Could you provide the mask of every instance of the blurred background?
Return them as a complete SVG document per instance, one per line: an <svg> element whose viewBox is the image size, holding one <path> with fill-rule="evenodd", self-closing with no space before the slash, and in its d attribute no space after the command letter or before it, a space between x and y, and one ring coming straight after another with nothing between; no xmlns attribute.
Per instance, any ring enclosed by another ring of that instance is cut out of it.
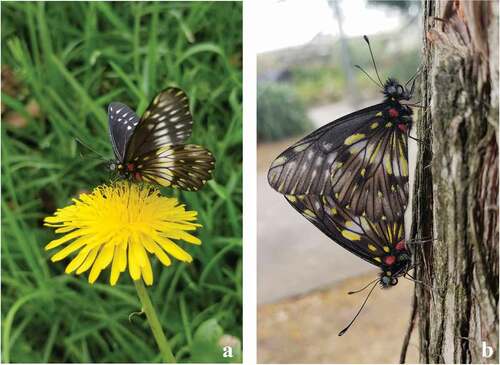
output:
<svg viewBox="0 0 500 365"><path fill-rule="evenodd" d="M397 363L410 315L413 284L403 279L391 290L375 290L363 312L348 332L341 338L337 333L348 324L362 303L366 292L348 296L347 291L359 289L377 276L379 270L338 246L294 210L279 193L275 192L267 183L267 171L271 163L284 149L315 129L351 112L382 101L381 90L353 65L358 64L374 77L375 73L367 46L362 37L366 34L370 40L381 78L394 77L403 82L409 79L419 67L422 32L419 1L316 0L312 1L270 1L258 4L261 22L256 30L258 49L258 170L258 361L265 363ZM417 340L414 333L406 361L417 362Z"/></svg>
<svg viewBox="0 0 500 365"><path fill-rule="evenodd" d="M242 4L238 2L1 2L2 226L1 267L2 361L27 363L66 362L144 363L160 361L156 343L143 316L130 314L141 309L130 275L122 275L116 287L109 287L109 268L94 285L88 284L87 277L63 274L67 260L53 264L43 247L55 237L53 230L42 227L43 218L71 203L71 199L111 179L107 164L77 143L76 137L109 160L113 155L108 133L107 106L112 100L126 103L140 115L157 93L167 86L178 86L187 92L194 121L191 142L207 147L217 159L213 178L198 192L180 192L165 188L162 194L177 197L191 210L197 210L202 227L195 233L204 243L200 246L184 246L194 258L192 265L176 262L166 269L153 259L154 283L149 292L178 362L241 362L242 317L242 221L241 217L242 201ZM222 358L221 343L232 344L234 358Z"/></svg>

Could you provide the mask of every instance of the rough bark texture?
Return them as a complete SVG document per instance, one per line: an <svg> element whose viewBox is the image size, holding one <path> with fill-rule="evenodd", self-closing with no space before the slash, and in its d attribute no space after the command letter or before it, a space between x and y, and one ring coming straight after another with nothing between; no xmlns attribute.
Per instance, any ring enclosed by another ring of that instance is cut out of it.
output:
<svg viewBox="0 0 500 365"><path fill-rule="evenodd" d="M418 154L413 205L412 238L416 240L434 239L430 244L419 244L414 252L417 265L417 278L433 288L416 285L416 301L420 342L420 362L428 363L498 363L498 118L498 5L496 1L488 2L456 1L424 1L424 61L426 66L422 75L422 98L426 109L417 123L418 137L423 141ZM482 341L494 348L494 355L488 359L482 356Z"/></svg>

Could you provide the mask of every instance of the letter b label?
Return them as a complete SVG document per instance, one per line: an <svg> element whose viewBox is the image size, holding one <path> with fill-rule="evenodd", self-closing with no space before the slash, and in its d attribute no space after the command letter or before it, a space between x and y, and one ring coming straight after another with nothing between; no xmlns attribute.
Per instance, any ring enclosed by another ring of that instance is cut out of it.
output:
<svg viewBox="0 0 500 365"><path fill-rule="evenodd" d="M494 352L492 347L488 345L487 344L485 341L482 341L482 356L485 358L490 358L493 354Z"/></svg>

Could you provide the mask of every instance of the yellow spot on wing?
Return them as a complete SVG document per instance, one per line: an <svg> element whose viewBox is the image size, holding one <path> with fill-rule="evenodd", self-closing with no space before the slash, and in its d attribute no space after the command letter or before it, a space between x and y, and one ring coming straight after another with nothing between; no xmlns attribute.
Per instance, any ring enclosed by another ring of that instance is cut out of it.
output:
<svg viewBox="0 0 500 365"><path fill-rule="evenodd" d="M309 147L309 143L304 143L304 144L294 147L293 150L295 152L301 152L308 148Z"/></svg>
<svg viewBox="0 0 500 365"><path fill-rule="evenodd" d="M373 122L375 123L371 124L370 128L373 129L377 128L379 124L377 122Z"/></svg>
<svg viewBox="0 0 500 365"><path fill-rule="evenodd" d="M366 170L367 169L363 168L360 173L362 177L363 176L364 178L366 171Z"/></svg>
<svg viewBox="0 0 500 365"><path fill-rule="evenodd" d="M403 150L401 144L399 144L400 150L400 158L402 171L402 175L404 176L408 176L408 166L407 161L403 152Z"/></svg>
<svg viewBox="0 0 500 365"><path fill-rule="evenodd" d="M385 155L387 156L384 156L384 163L387 174L392 174L392 167L391 160L389 155Z"/></svg>
<svg viewBox="0 0 500 365"><path fill-rule="evenodd" d="M303 214L309 217L313 218L317 217L316 216L311 210L307 209L303 211Z"/></svg>
<svg viewBox="0 0 500 365"><path fill-rule="evenodd" d="M379 257L375 257L374 260L376 260L376 261L381 263L381 259Z"/></svg>
<svg viewBox="0 0 500 365"><path fill-rule="evenodd" d="M360 240L360 235L357 234L353 232L346 230L342 230L341 233L344 237L352 241L355 241Z"/></svg>
<svg viewBox="0 0 500 365"><path fill-rule="evenodd" d="M283 156L278 158L272 163L271 167L275 167L276 166L284 163L285 161L286 163L286 157Z"/></svg>
<svg viewBox="0 0 500 365"><path fill-rule="evenodd" d="M379 117L383 115L383 113L381 112L379 112L374 115L378 117Z"/></svg>
<svg viewBox="0 0 500 365"><path fill-rule="evenodd" d="M346 145L350 145L364 138L365 138L365 134L359 133L355 134L354 134L345 139L344 144Z"/></svg>
<svg viewBox="0 0 500 365"><path fill-rule="evenodd" d="M377 144L377 145L373 153L372 154L369 162L372 163L373 163L378 153L382 143L382 141L379 141Z"/></svg>
<svg viewBox="0 0 500 365"><path fill-rule="evenodd" d="M297 198L296 200L295 196L291 195L286 195L287 199L292 202L296 202Z"/></svg>
<svg viewBox="0 0 500 365"><path fill-rule="evenodd" d="M368 245L369 250L375 252L377 250L376 246L375 246L371 244Z"/></svg>
<svg viewBox="0 0 500 365"><path fill-rule="evenodd" d="M388 246L384 246L383 249L385 252L389 253L390 252L390 248Z"/></svg>
<svg viewBox="0 0 500 365"><path fill-rule="evenodd" d="M392 127L393 124L391 122L387 122L389 123L386 123L385 127L388 128Z"/></svg>
<svg viewBox="0 0 500 365"><path fill-rule="evenodd" d="M335 215L337 214L337 210L335 207L331 209L332 214Z"/></svg>

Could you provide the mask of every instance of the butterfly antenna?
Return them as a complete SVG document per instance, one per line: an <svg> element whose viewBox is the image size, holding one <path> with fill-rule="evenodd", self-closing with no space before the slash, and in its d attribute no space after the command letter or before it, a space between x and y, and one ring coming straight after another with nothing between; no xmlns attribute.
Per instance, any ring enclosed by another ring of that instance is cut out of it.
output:
<svg viewBox="0 0 500 365"><path fill-rule="evenodd" d="M358 68L360 70L374 83L378 86L382 88L382 85L375 81L362 67L358 65L354 65L354 67Z"/></svg>
<svg viewBox="0 0 500 365"><path fill-rule="evenodd" d="M348 325L343 330L339 332L338 336L341 336L345 334L353 323L354 323L356 319L359 315L363 309L366 304L368 299L372 293L375 288L377 284L377 282L375 282L372 287L370 291L364 301L362 305L355 316Z"/></svg>
<svg viewBox="0 0 500 365"><path fill-rule="evenodd" d="M405 273L404 278L415 283L420 284L431 292L433 288L429 285L420 280L415 279L411 274L407 273Z"/></svg>
<svg viewBox="0 0 500 365"><path fill-rule="evenodd" d="M371 281L362 288L355 291L351 291L346 294L350 295L355 294L363 291L376 281L380 280L381 279L377 278Z"/></svg>
<svg viewBox="0 0 500 365"><path fill-rule="evenodd" d="M421 72L423 70L422 66L419 66L417 69L417 70L408 80L405 84L405 87L411 82L415 80Z"/></svg>
<svg viewBox="0 0 500 365"><path fill-rule="evenodd" d="M102 155L94 149L90 147L90 146L79 139L80 138L74 137L75 141L77 142L81 145L89 150L98 156L101 160L106 161L107 159Z"/></svg>
<svg viewBox="0 0 500 365"><path fill-rule="evenodd" d="M380 78L376 64L374 58L370 43L368 38L365 34L363 37L367 44L368 45L371 57L375 70L377 77L380 83L380 85L384 85L383 84Z"/></svg>

